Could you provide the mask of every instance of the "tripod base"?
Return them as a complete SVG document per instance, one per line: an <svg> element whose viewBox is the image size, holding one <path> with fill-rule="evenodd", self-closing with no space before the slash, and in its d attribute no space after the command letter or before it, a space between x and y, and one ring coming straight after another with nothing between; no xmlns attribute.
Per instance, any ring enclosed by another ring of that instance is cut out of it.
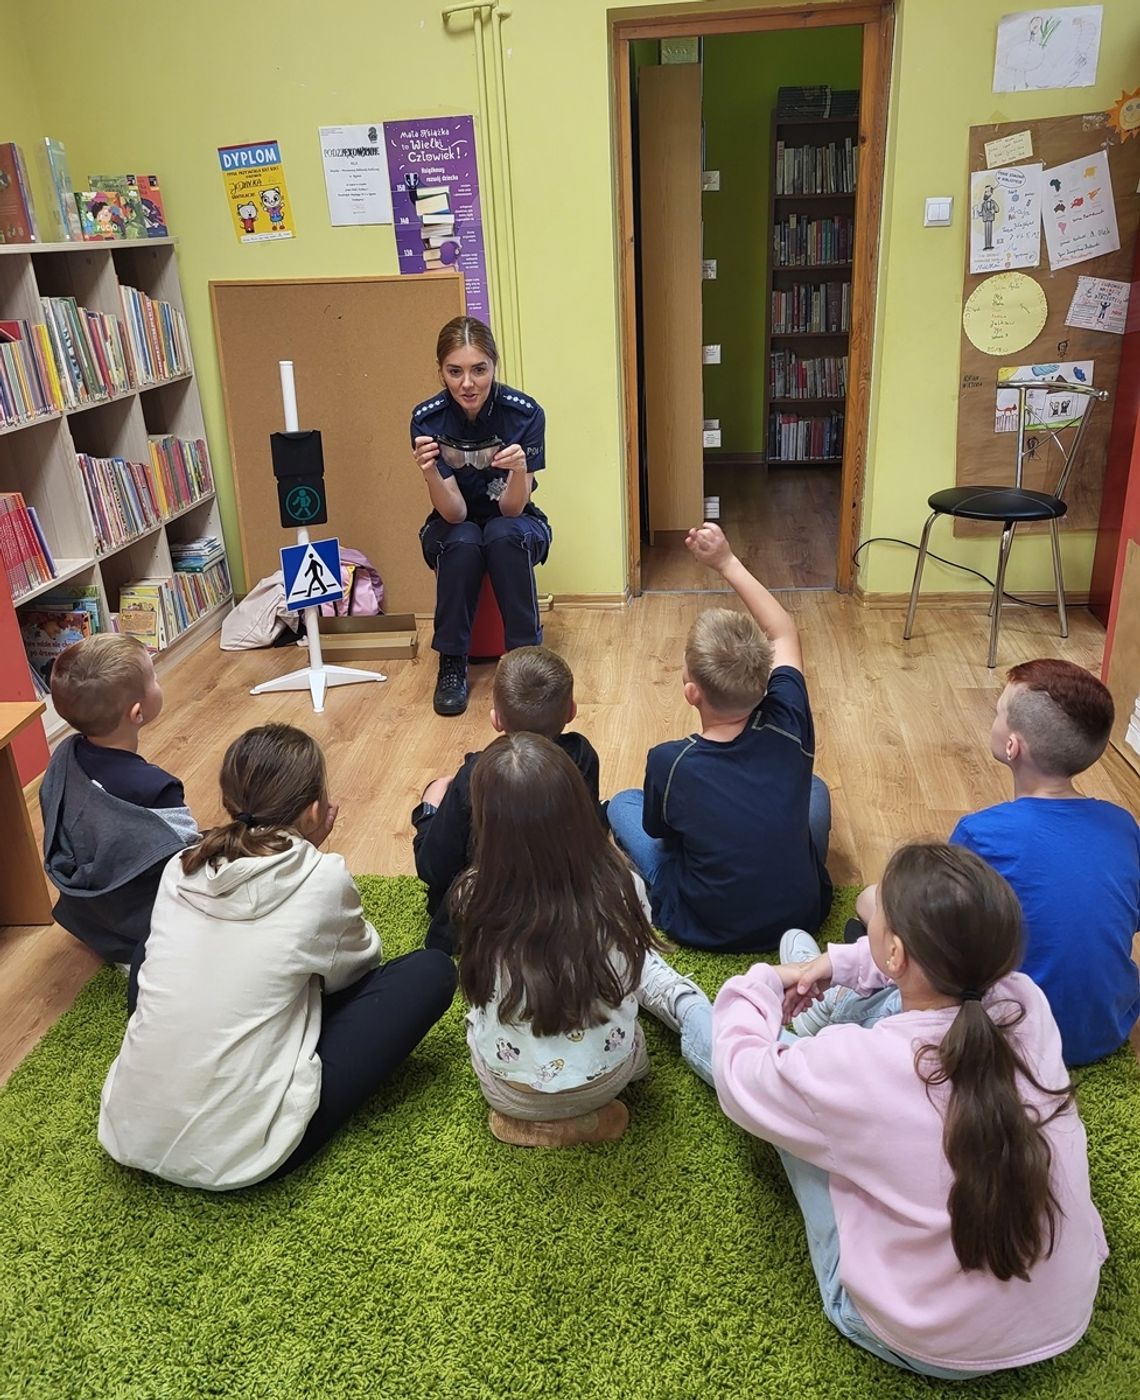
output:
<svg viewBox="0 0 1140 1400"><path fill-rule="evenodd" d="M323 665L317 668L309 667L264 682L252 688L250 693L255 695L265 693L308 689L311 694L314 712L322 713L324 709L324 700L327 687L357 683L385 681L387 677L383 674L334 665Z"/></svg>

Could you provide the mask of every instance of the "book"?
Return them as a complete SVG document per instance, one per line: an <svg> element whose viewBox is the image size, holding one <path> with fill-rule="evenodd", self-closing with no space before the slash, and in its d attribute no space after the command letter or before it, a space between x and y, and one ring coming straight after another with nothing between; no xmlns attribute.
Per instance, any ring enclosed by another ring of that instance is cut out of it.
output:
<svg viewBox="0 0 1140 1400"><path fill-rule="evenodd" d="M75 192L74 197L80 219L82 240L99 241L114 239L125 239L132 215L124 196L115 191L99 189Z"/></svg>
<svg viewBox="0 0 1140 1400"><path fill-rule="evenodd" d="M19 616L21 635L30 666L45 686L50 686L51 671L57 657L68 647L93 635L93 618L87 610L69 610L66 605L50 606L44 601L35 607L23 610Z"/></svg>
<svg viewBox="0 0 1140 1400"><path fill-rule="evenodd" d="M93 191L107 191L118 195L125 209L127 220L124 236L129 239L142 239L148 237L148 226L136 176L129 174L117 176L89 176L89 188Z"/></svg>
<svg viewBox="0 0 1140 1400"><path fill-rule="evenodd" d="M18 602L20 598L56 577L54 564L40 541L40 537L23 495L18 492L0 492L0 558L13 600Z"/></svg>
<svg viewBox="0 0 1140 1400"><path fill-rule="evenodd" d="M161 651L167 647L180 630L172 580L168 578L146 578L124 584L120 590L119 607L119 627L122 632L135 636L151 651Z"/></svg>
<svg viewBox="0 0 1140 1400"><path fill-rule="evenodd" d="M42 149L45 161L48 185L54 196L53 215L56 235L60 241L80 240L82 236L81 225L74 197L74 187L63 143L51 138L44 138Z"/></svg>
<svg viewBox="0 0 1140 1400"><path fill-rule="evenodd" d="M0 243L20 244L39 241L31 194L21 150L15 142L0 143Z"/></svg>
<svg viewBox="0 0 1140 1400"><path fill-rule="evenodd" d="M445 189L418 192L414 203L415 213L420 217L431 214L446 214L451 212L449 192Z"/></svg>
<svg viewBox="0 0 1140 1400"><path fill-rule="evenodd" d="M143 210L148 237L168 237L168 229L158 177L154 175L136 175L135 178Z"/></svg>

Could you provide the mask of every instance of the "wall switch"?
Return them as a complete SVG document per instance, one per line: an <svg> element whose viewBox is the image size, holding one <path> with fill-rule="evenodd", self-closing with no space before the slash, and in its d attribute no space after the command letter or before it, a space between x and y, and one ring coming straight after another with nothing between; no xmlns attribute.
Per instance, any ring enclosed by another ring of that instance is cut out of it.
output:
<svg viewBox="0 0 1140 1400"><path fill-rule="evenodd" d="M952 197L930 197L925 200L924 227L949 226L952 221L952 211L953 201Z"/></svg>

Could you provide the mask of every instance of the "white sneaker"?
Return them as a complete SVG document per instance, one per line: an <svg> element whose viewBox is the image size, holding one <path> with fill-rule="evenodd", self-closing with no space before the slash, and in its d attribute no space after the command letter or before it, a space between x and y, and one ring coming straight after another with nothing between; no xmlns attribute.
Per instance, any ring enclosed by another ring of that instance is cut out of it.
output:
<svg viewBox="0 0 1140 1400"><path fill-rule="evenodd" d="M652 951L646 954L640 985L635 989L638 1003L677 1034L681 1032L681 1021L677 1013L678 1002L686 996L695 995L707 1001L706 994L693 980L680 974L657 953Z"/></svg>
<svg viewBox="0 0 1140 1400"><path fill-rule="evenodd" d="M820 956L822 950L814 938L803 929L790 929L781 936L778 953L780 964L806 963Z"/></svg>

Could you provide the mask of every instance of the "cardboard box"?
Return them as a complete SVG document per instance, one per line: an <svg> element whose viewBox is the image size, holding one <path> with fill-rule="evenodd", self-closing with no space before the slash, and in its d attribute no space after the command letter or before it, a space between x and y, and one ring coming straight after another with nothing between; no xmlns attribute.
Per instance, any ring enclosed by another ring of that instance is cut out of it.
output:
<svg viewBox="0 0 1140 1400"><path fill-rule="evenodd" d="M364 616L319 616L319 629L323 656L329 661L349 665L371 660L414 659L418 651L418 636L414 613Z"/></svg>

